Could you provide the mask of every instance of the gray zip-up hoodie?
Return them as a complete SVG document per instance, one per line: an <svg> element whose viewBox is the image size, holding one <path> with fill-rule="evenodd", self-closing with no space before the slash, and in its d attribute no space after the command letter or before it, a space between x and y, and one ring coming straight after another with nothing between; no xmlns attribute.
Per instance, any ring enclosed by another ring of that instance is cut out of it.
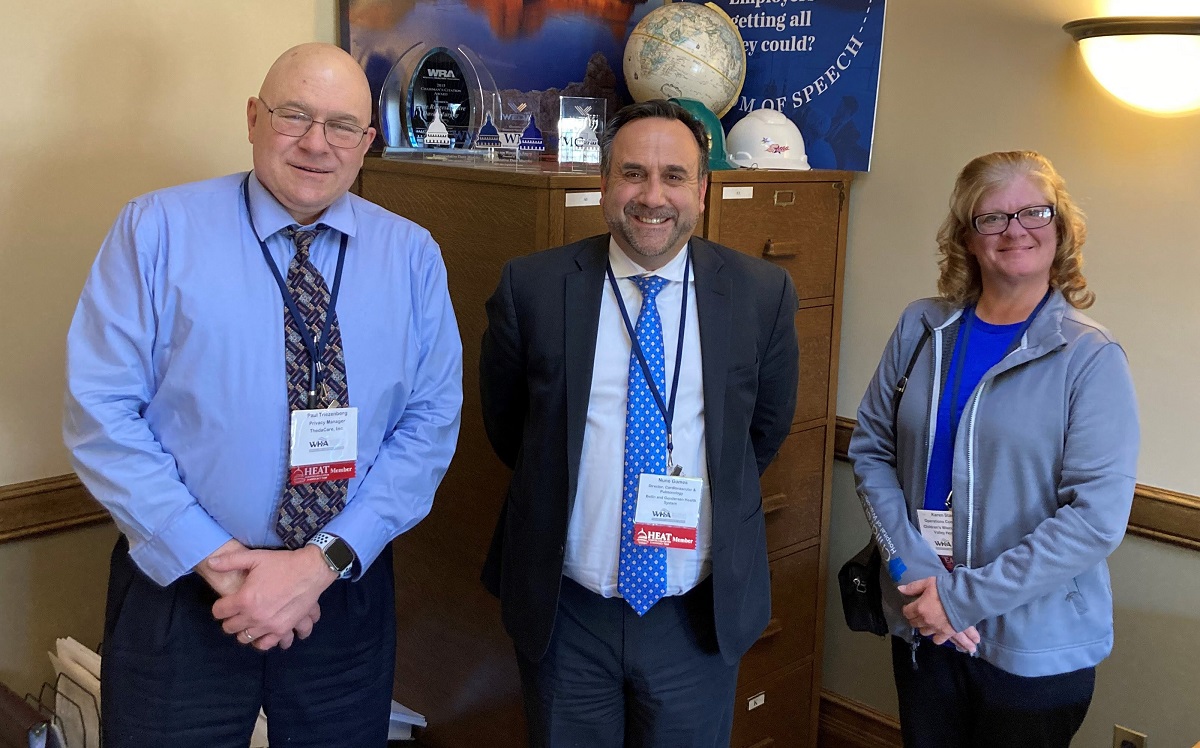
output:
<svg viewBox="0 0 1200 748"><path fill-rule="evenodd" d="M892 632L911 641L912 631L899 609L907 602L895 586L933 576L950 623L957 632L974 625L980 634L979 656L1003 670L1023 676L1044 676L1096 665L1111 652L1113 641L1111 584L1105 559L1122 540L1132 503L1139 439L1135 394L1124 351L1109 332L1069 305L1056 289L1015 350L987 372L967 401L956 436L952 478L954 572L948 572L918 530L917 510L922 506L939 400L963 309L938 299L917 300L904 311L862 401L849 449L860 498L884 558L884 609ZM926 327L931 331L902 396L897 429L892 425L895 389Z"/></svg>

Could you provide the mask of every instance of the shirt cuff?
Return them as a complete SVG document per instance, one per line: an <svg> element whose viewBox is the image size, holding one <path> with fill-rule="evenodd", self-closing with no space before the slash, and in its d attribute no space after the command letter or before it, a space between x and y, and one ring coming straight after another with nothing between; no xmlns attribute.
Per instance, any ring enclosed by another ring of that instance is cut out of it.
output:
<svg viewBox="0 0 1200 748"><path fill-rule="evenodd" d="M232 538L199 504L191 504L157 534L131 546L130 555L144 573L161 586L165 587L191 571L201 562Z"/></svg>

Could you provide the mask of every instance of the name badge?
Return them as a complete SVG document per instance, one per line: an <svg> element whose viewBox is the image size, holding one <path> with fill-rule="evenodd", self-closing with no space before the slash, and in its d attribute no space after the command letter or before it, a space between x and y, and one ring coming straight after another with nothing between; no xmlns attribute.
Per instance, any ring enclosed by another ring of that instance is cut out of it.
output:
<svg viewBox="0 0 1200 748"><path fill-rule="evenodd" d="M298 410L291 411L290 467L289 480L292 485L347 479L355 477L357 452L357 407Z"/></svg>
<svg viewBox="0 0 1200 748"><path fill-rule="evenodd" d="M917 514L922 537L939 556L948 571L952 571L954 567L953 550L953 519L952 512L948 510L943 511L919 509Z"/></svg>
<svg viewBox="0 0 1200 748"><path fill-rule="evenodd" d="M638 545L673 549L696 550L697 532L703 484L703 479L649 474L640 474L634 525L634 543Z"/></svg>

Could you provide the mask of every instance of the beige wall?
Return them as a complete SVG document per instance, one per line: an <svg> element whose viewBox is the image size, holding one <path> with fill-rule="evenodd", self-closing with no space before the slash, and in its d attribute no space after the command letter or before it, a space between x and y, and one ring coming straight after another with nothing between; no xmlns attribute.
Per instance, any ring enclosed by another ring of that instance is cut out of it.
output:
<svg viewBox="0 0 1200 748"><path fill-rule="evenodd" d="M935 231L945 213L949 191L958 169L975 155L998 149L1034 148L1051 157L1089 217L1086 272L1099 300L1089 313L1116 333L1129 353L1139 396L1143 429L1140 482L1200 494L1200 472L1195 471L1200 417L1200 293L1200 243L1193 219L1200 207L1200 115L1166 120L1136 113L1115 102L1090 79L1071 40L1060 28L1064 22L1105 11L1099 0L1017 1L906 0L889 3L872 171L856 182L852 194L837 412L852 417L898 314L909 300L935 293ZM1200 555L1139 539L1127 539L1111 560L1116 606L1117 643L1114 656L1100 667L1096 699L1077 745L1109 745L1114 720L1149 732L1155 746L1191 746L1200 736ZM827 610L825 686L895 714L888 649L882 641L845 631L836 597ZM835 468L829 586L838 567L867 537L847 465ZM1192 2L1192 13L1200 15L1200 2Z"/></svg>
<svg viewBox="0 0 1200 748"><path fill-rule="evenodd" d="M1129 112L1107 98L1088 78L1060 24L1103 9L1090 1L895 0L889 10L873 170L854 185L838 412L851 416L896 316L906 301L933 292L933 241L954 172L973 155L998 148L1035 147L1052 157L1091 216L1088 271L1099 298L1093 314L1120 335L1130 353L1141 399L1144 431L1142 481L1200 494L1200 476L1194 469L1200 408L1199 296L1200 246L1189 226L1200 191L1200 118L1160 120ZM335 39L334 0L211 0L201 3L59 1L55 3L7 3L0 12L0 67L6 71L6 106L0 109L0 263L0 346L0 388L9 395L0 428L0 485L67 472L58 429L63 335L92 256L122 202L149 189L247 168L243 108L275 54L295 42ZM1105 745L1113 720L1147 729L1158 746L1189 745L1200 737L1195 695L1200 691L1200 557L1146 541L1128 540L1113 558L1118 633L1117 654L1101 668L1099 693L1079 745ZM107 555L115 532L110 526L0 546L0 679L27 690L48 673L42 653L57 636L72 635L94 645L100 636ZM826 686L895 713L885 648L869 636L844 633L835 600L827 628ZM847 467L835 474L831 569L866 538ZM999 92L993 100L975 92L984 84Z"/></svg>
<svg viewBox="0 0 1200 748"><path fill-rule="evenodd" d="M335 0L209 0L197 2L59 0L51 3L3 3L0 7L0 69L5 71L5 100L0 112L0 315L0 390L6 394L0 429L0 485L70 472L59 433L65 331L91 260L122 203L154 188L249 168L249 152L245 131L245 104L274 58L290 45L311 40L337 41ZM44 652L58 636L71 635L94 647L101 634L107 561L116 530L107 526L0 546L0 680L27 691L50 674Z"/></svg>

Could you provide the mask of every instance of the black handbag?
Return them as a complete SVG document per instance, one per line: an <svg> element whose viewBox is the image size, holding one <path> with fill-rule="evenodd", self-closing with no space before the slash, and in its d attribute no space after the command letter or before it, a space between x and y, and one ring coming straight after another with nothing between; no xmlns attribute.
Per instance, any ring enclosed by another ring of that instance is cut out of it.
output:
<svg viewBox="0 0 1200 748"><path fill-rule="evenodd" d="M872 633L879 636L888 635L889 629L882 609L882 589L880 579L882 560L876 539L872 534L867 544L840 568L838 575L839 588L846 625L853 631ZM923 346L930 335L930 330L926 326L903 376L897 383L893 403L893 422L894 432L898 432L898 416L900 401Z"/></svg>
<svg viewBox="0 0 1200 748"><path fill-rule="evenodd" d="M880 580L881 554L873 536L864 548L842 566L838 574L838 580L844 616L847 625L851 630L885 636L889 631L882 607L882 592Z"/></svg>

